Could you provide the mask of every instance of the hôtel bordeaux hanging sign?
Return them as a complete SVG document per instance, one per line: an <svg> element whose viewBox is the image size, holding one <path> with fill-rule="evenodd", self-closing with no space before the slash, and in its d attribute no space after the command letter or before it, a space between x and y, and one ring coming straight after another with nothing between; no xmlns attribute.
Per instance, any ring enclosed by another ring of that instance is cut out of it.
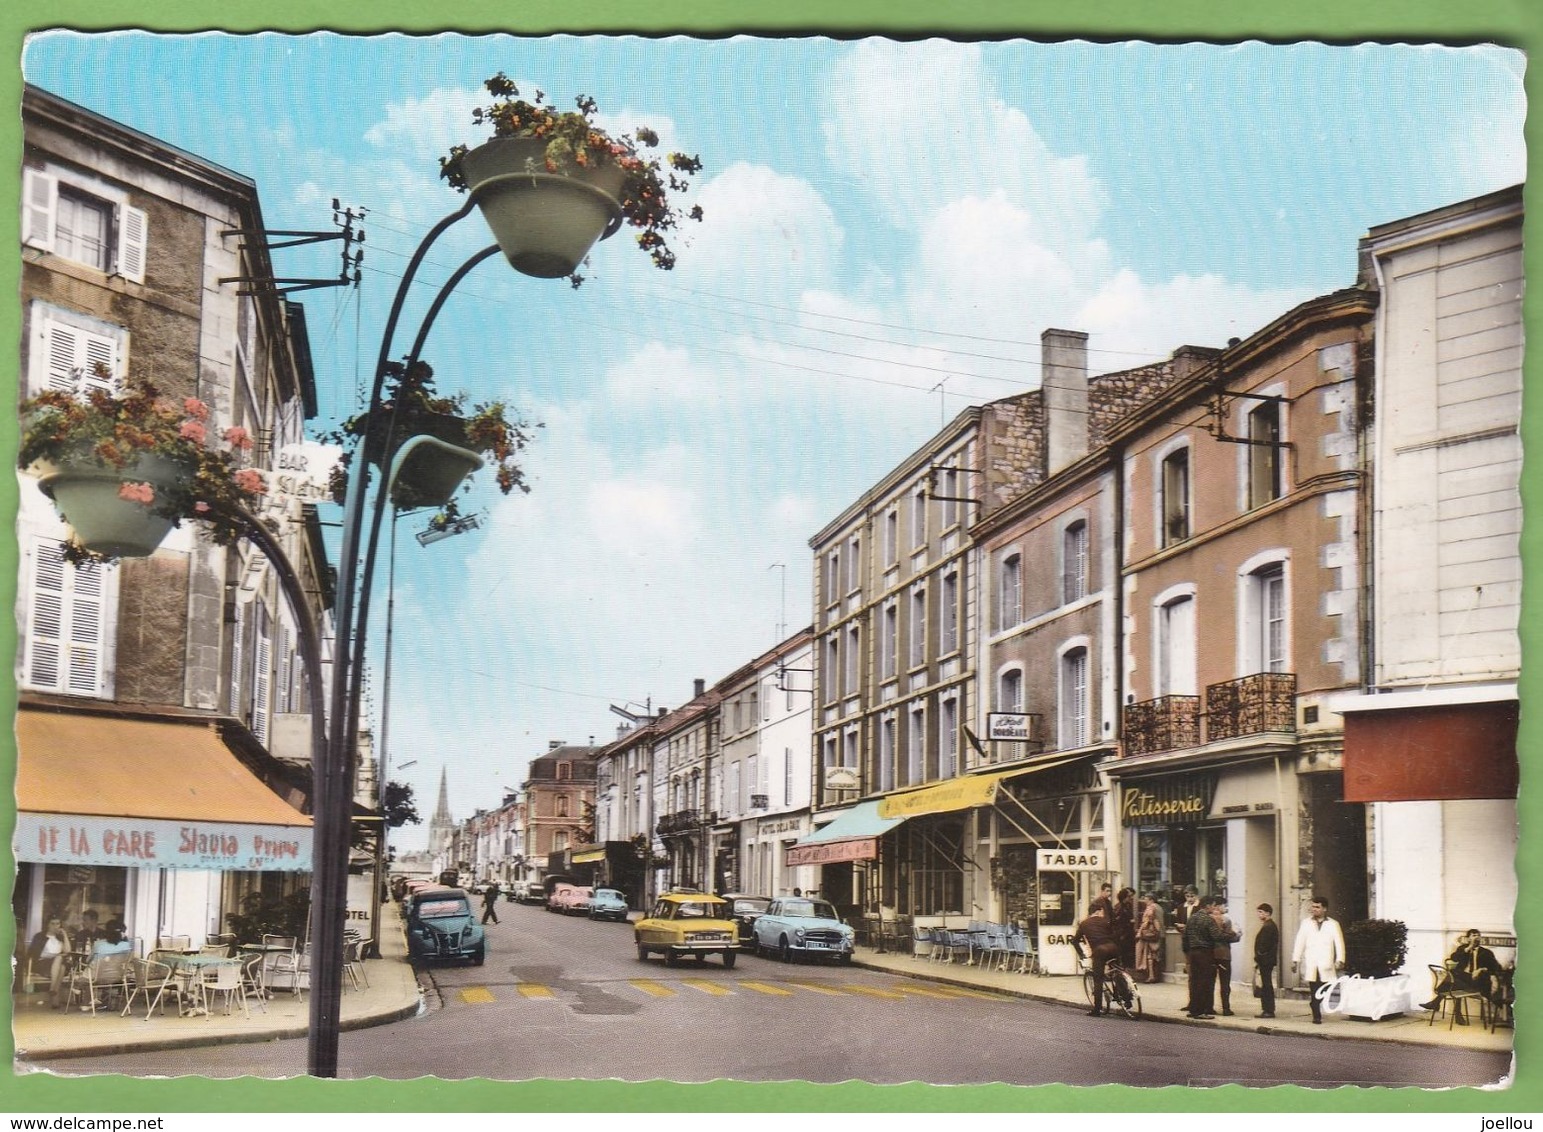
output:
<svg viewBox="0 0 1543 1132"><path fill-rule="evenodd" d="M1125 826L1155 826L1196 824L1206 819L1210 813L1216 782L1215 775L1177 775L1153 780L1142 781L1124 786L1121 796L1121 823Z"/></svg>

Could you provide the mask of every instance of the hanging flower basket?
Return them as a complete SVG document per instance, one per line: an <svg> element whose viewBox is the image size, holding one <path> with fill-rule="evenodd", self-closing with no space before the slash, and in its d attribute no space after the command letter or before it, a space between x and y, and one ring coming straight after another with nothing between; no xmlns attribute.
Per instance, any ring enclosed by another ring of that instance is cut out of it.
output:
<svg viewBox="0 0 1543 1132"><path fill-rule="evenodd" d="M660 143L657 132L641 126L627 133L610 133L595 122L598 106L589 96L578 96L575 110L559 111L537 90L528 101L502 72L482 84L494 101L473 111L473 123L492 127L491 139L472 148L456 144L441 159L441 175L454 190L471 192L511 265L521 273L541 277L568 277L575 287L583 281L577 271L595 242L612 234L623 224L637 229L636 242L659 269L672 270L677 259L667 240L681 218L702 219L701 206L680 206L677 198L691 188L691 177L702 170L700 158L675 151L655 158L647 152Z"/></svg>
<svg viewBox="0 0 1543 1132"><path fill-rule="evenodd" d="M106 467L89 459L56 463L44 461L34 465L41 490L53 500L60 515L74 529L74 541L81 549L103 557L147 557L154 552L177 522L177 516L165 514L155 506L155 499L164 500L186 489L193 476L190 469L159 456L148 453L120 468Z"/></svg>
<svg viewBox="0 0 1543 1132"><path fill-rule="evenodd" d="M584 167L572 166L556 173L545 171L545 141L526 137L495 138L467 152L462 159L467 186L505 256L517 272L540 278L559 278L572 275L598 240L616 232L622 211L618 199L626 173L610 159Z"/></svg>

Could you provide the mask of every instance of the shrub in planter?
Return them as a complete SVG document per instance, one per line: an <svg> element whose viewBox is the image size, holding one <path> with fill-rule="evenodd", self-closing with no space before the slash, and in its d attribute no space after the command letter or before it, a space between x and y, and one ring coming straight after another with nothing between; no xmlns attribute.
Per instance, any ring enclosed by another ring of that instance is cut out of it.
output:
<svg viewBox="0 0 1543 1132"><path fill-rule="evenodd" d="M1398 973L1404 964L1407 953L1407 925L1400 920L1361 920L1351 924L1346 933L1346 970L1348 974L1368 978L1388 978Z"/></svg>

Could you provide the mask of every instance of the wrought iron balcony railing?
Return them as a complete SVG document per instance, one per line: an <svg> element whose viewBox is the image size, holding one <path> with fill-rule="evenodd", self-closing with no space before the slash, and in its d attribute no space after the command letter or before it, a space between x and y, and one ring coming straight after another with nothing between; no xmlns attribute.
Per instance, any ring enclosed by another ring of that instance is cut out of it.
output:
<svg viewBox="0 0 1543 1132"><path fill-rule="evenodd" d="M1123 727L1124 755L1129 756L1147 754L1196 746L1200 743L1199 696L1170 695L1124 706Z"/></svg>
<svg viewBox="0 0 1543 1132"><path fill-rule="evenodd" d="M1268 732L1295 732L1295 674L1269 672L1255 674L1235 680L1209 685L1206 690L1206 741L1211 742Z"/></svg>
<svg viewBox="0 0 1543 1132"><path fill-rule="evenodd" d="M700 823L698 813L695 809L688 809L661 816L657 824L657 831L660 836L667 836L684 832L698 827Z"/></svg>

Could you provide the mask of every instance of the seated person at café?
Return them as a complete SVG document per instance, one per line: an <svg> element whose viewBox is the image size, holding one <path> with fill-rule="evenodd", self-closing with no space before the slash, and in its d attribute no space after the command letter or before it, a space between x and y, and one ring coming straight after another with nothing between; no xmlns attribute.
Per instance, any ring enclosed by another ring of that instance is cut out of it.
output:
<svg viewBox="0 0 1543 1132"><path fill-rule="evenodd" d="M66 956L70 949L70 940L63 927L61 917L53 916L46 921L44 929L35 934L28 946L27 955L33 974L38 977L47 977L49 982L49 1004L55 1008L61 1004L60 991L64 973Z"/></svg>
<svg viewBox="0 0 1543 1132"><path fill-rule="evenodd" d="M1444 974L1439 977L1434 989L1435 995L1431 1001L1421 1005L1421 1009L1435 1009L1446 995L1454 991L1471 991L1479 993L1492 1002L1500 1002L1503 997L1502 969L1493 951L1481 945L1479 929L1469 929L1460 938L1457 946L1446 961Z"/></svg>
<svg viewBox="0 0 1543 1132"><path fill-rule="evenodd" d="M96 940L102 937L103 931L99 922L99 914L93 909L87 908L82 911L80 924L70 930L70 936L74 942L75 950L89 952Z"/></svg>
<svg viewBox="0 0 1543 1132"><path fill-rule="evenodd" d="M120 920L115 919L108 922L103 929L103 935L91 945L90 957L93 961L104 956L119 953L132 952L133 944L125 938L126 925Z"/></svg>

